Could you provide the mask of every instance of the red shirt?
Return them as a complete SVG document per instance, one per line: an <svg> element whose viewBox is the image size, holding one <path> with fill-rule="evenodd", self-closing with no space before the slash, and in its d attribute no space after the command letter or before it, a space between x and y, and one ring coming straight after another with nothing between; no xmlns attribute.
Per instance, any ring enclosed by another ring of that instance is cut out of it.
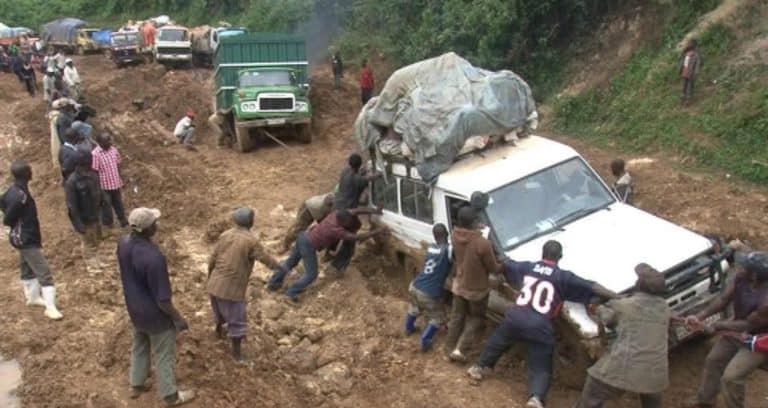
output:
<svg viewBox="0 0 768 408"><path fill-rule="evenodd" d="M101 189L110 191L122 188L123 182L119 173L118 166L121 162L121 157L116 147L112 146L107 150L103 150L99 145L92 152L92 169L98 172Z"/></svg>
<svg viewBox="0 0 768 408"><path fill-rule="evenodd" d="M155 44L156 31L157 31L155 27L151 24L147 24L143 29L144 42L144 46L150 46Z"/></svg>
<svg viewBox="0 0 768 408"><path fill-rule="evenodd" d="M367 65L361 69L360 76L360 87L363 89L374 89L374 81L373 74L371 70Z"/></svg>
<svg viewBox="0 0 768 408"><path fill-rule="evenodd" d="M337 212L334 211L306 233L307 238L312 246L318 251L328 248L332 246L343 238L349 232L338 223Z"/></svg>

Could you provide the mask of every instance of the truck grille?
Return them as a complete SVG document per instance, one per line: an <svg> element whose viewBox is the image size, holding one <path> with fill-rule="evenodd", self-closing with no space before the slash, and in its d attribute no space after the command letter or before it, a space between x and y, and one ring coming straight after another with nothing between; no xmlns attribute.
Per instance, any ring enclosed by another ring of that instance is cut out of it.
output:
<svg viewBox="0 0 768 408"><path fill-rule="evenodd" d="M182 47L164 47L162 48L158 48L158 54L189 54L191 53L191 49Z"/></svg>
<svg viewBox="0 0 768 408"><path fill-rule="evenodd" d="M293 110L293 98L263 98L259 100L259 107L261 111L278 110Z"/></svg>

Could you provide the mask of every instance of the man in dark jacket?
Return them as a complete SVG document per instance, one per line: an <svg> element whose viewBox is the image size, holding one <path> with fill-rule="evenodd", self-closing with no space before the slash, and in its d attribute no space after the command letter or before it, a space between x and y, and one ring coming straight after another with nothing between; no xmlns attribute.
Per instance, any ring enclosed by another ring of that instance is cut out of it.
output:
<svg viewBox="0 0 768 408"><path fill-rule="evenodd" d="M35 202L30 193L28 184L32 177L31 167L25 161L15 161L11 167L11 173L14 179L14 183L5 193L0 200L0 209L4 211L3 223L10 228L9 240L12 246L18 250L20 255L21 278L27 306L45 306L45 315L51 319L57 320L63 317L56 307L55 298L56 293L51 272L41 250L42 240Z"/></svg>
<svg viewBox="0 0 768 408"><path fill-rule="evenodd" d="M343 77L343 63L341 58L338 52L335 52L332 58L332 69L334 76L334 89L341 89L341 80Z"/></svg>
<svg viewBox="0 0 768 408"><path fill-rule="evenodd" d="M102 196L98 176L92 169L92 157L90 152L79 150L76 155L77 167L75 172L69 176L65 184L66 198L69 216L75 230L80 234L82 239L84 259L89 272L100 272L100 263L98 259L97 250L101 234L100 213Z"/></svg>
<svg viewBox="0 0 768 408"><path fill-rule="evenodd" d="M79 137L79 133L74 129L68 128L63 135L64 142L59 150L59 166L61 170L62 178L62 183L65 183L71 174L75 172L76 167L77 153L78 151L77 146Z"/></svg>

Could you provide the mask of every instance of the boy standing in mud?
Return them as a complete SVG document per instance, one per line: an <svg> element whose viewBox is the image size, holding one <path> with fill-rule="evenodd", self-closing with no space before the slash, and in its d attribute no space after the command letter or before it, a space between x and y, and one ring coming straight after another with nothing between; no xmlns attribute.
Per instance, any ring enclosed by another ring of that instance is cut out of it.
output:
<svg viewBox="0 0 768 408"><path fill-rule="evenodd" d="M420 341L422 351L427 351L431 346L434 337L440 326L444 323L445 317L443 306L444 285L452 265L452 251L448 239L448 233L444 224L438 223L433 228L433 234L436 244L428 247L423 269L411 283L409 289L410 303L405 322L405 335L412 335L416 330L415 321L422 311L426 312L429 322L422 333Z"/></svg>

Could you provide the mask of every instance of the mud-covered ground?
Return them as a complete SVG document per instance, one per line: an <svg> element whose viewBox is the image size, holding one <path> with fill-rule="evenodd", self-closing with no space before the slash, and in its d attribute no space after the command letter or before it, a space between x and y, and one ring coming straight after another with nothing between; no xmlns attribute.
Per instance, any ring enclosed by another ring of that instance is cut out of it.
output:
<svg viewBox="0 0 768 408"><path fill-rule="evenodd" d="M262 289L269 271L258 265L252 281L247 352L252 358L249 366L235 365L228 356L228 343L214 339L210 308L204 288L205 261L210 250L210 238L226 228L229 211L245 204L257 210L256 230L276 255L277 244L300 201L309 196L332 188L349 152L354 149L350 129L360 105L351 74L341 91L333 91L329 72L316 72L313 83L316 139L309 146L290 141L287 148L271 144L247 155L215 147L212 131L202 124L198 134L199 152L186 151L170 136L173 125L190 106L203 121L211 111L210 71L168 71L155 65L117 69L98 55L78 59L88 101L100 112L95 127L112 131L124 156L128 178L125 193L127 207L150 206L163 210L158 239L171 265L174 301L190 322L190 330L179 336L177 373L180 385L198 390L197 407L357 407L361 406L408 407L522 406L525 399L525 364L512 354L504 358L491 379L478 386L466 381L465 368L448 363L437 353L418 353L416 340L401 337L405 284L396 266L379 256L372 245L362 245L347 275L340 281L322 276L296 306ZM105 271L89 275L82 260L80 244L66 217L63 192L51 163L48 127L41 98L29 98L12 75L0 74L0 175L6 180L9 161L22 158L32 162L35 176L32 185L41 218L46 255L55 274L64 321L51 322L39 310L23 307L16 252L8 245L0 245L0 306L0 354L20 360L25 374L19 392L25 407L160 407L153 392L134 402L127 398L127 377L131 328L124 307L114 255L117 230L110 231L99 249ZM764 189L736 182L716 173L690 173L673 157L627 157L638 185L637 205L698 231L745 239L760 247L768 246L768 231L763 216L768 195ZM672 385L666 395L668 406L676 406L695 389L708 342L699 341L677 349L672 357ZM594 148L564 137L553 136L576 146L603 175L615 152ZM549 406L566 408L578 397L578 390L568 389L556 375ZM768 377L759 372L750 382L750 406L766 406ZM632 406L629 397L610 406ZM143 100L145 109L136 110L135 100Z"/></svg>

